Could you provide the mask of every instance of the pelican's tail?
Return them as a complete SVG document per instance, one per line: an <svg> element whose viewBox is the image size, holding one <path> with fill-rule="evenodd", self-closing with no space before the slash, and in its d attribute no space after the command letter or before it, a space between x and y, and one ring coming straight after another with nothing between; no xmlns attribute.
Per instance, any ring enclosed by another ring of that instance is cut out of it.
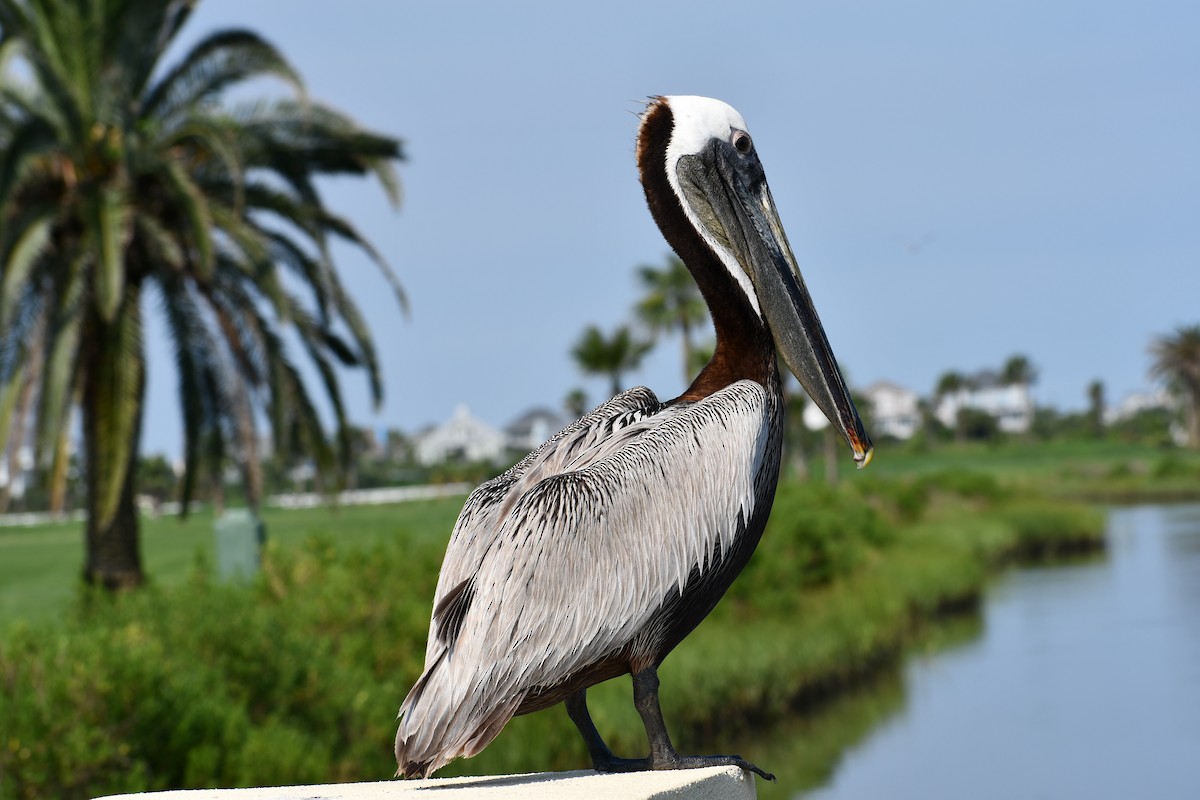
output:
<svg viewBox="0 0 1200 800"><path fill-rule="evenodd" d="M485 748L500 732L520 705L521 697L504 698L497 702L495 697L480 696L480 683L455 679L454 671L448 668L444 651L426 669L400 707L395 749L399 777L425 777L456 758L474 756Z"/></svg>

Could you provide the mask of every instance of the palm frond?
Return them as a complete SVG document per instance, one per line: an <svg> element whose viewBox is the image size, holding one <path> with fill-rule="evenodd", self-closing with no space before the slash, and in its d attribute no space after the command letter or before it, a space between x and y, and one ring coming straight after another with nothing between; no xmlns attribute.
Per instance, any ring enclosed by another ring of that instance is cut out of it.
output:
<svg viewBox="0 0 1200 800"><path fill-rule="evenodd" d="M207 280L211 278L214 260L214 244L212 238L213 221L208 200L179 163L172 161L166 166L166 173L169 183L175 194L174 198L182 211L187 223L194 252L193 263L198 279Z"/></svg>
<svg viewBox="0 0 1200 800"><path fill-rule="evenodd" d="M63 286L50 306L53 310L53 317L47 329L47 358L40 389L36 447L39 463L44 463L46 455L52 450L59 431L66 422L77 383L84 306L82 280L77 276Z"/></svg>
<svg viewBox="0 0 1200 800"><path fill-rule="evenodd" d="M188 113L191 109L204 104L232 85L257 77L272 75L290 84L297 93L303 96L304 88L300 76L282 55L270 43L251 31L236 29L215 32L196 44L148 93L142 105L141 114L146 117L168 118L177 113Z"/></svg>
<svg viewBox="0 0 1200 800"><path fill-rule="evenodd" d="M0 330L7 330L11 320L14 306L28 282L35 266L50 247L50 234L54 219L53 213L45 213L30 224L22 231L9 251L2 267L2 283L0 283Z"/></svg>
<svg viewBox="0 0 1200 800"><path fill-rule="evenodd" d="M375 249L358 231L349 221L330 212L326 212L321 215L320 220L323 225L328 231L357 246L367 254L375 264L391 287L403 313L409 314L409 305L406 293L395 272L380 252Z"/></svg>
<svg viewBox="0 0 1200 800"><path fill-rule="evenodd" d="M331 286L340 318L346 325L358 349L360 363L367 371L373 406L378 408L382 402L383 396L382 378L374 342L358 307L342 288L335 274Z"/></svg>
<svg viewBox="0 0 1200 800"><path fill-rule="evenodd" d="M40 117L34 117L25 121L10 138L0 161L0 208L7 206L22 173L25 169L30 159L55 147L57 143L57 132L48 122Z"/></svg>
<svg viewBox="0 0 1200 800"><path fill-rule="evenodd" d="M186 159L196 164L207 163L214 158L223 166L221 186L229 188L225 194L236 212L240 214L244 204L244 173L236 133L225 120L208 115L193 114L176 127L172 128L162 141L162 147L169 150L178 147L188 148L191 152ZM198 169L197 177L207 188L211 183ZM170 159L173 165L180 168L182 159ZM171 178L172 182L177 182L178 178ZM204 172L212 171L205 166Z"/></svg>
<svg viewBox="0 0 1200 800"><path fill-rule="evenodd" d="M114 65L116 74L111 79L120 81L120 93L128 98L141 96L174 36L189 17L195 4L192 0L155 0L140 2L136 1L108 5L101 17L104 33L103 51L107 56L106 61Z"/></svg>
<svg viewBox="0 0 1200 800"><path fill-rule="evenodd" d="M113 321L124 298L126 277L125 258L125 245L128 225L132 217L126 193L121 188L113 186L102 189L95 199L91 224L98 257L93 266L93 291L98 312L105 322Z"/></svg>
<svg viewBox="0 0 1200 800"><path fill-rule="evenodd" d="M314 258L289 237L281 233L264 229L262 233L270 244L273 260L290 270L312 292L313 298L322 321L328 321L331 300L338 277L326 260Z"/></svg>
<svg viewBox="0 0 1200 800"><path fill-rule="evenodd" d="M180 501L184 514L193 496L202 458L206 452L203 442L218 431L220 412L220 396L213 391L220 382L215 374L219 368L213 360L219 348L211 335L195 295L183 276L163 276L159 283L163 309L173 346L182 414L184 466Z"/></svg>
<svg viewBox="0 0 1200 800"><path fill-rule="evenodd" d="M135 236L139 237L150 258L177 271L183 271L185 264L184 247L177 239L173 231L167 229L160 219L152 215L137 215L134 219Z"/></svg>

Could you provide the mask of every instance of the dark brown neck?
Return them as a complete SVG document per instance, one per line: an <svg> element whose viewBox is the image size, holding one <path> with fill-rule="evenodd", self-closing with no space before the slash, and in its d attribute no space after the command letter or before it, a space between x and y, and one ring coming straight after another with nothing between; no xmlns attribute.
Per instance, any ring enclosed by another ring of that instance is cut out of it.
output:
<svg viewBox="0 0 1200 800"><path fill-rule="evenodd" d="M774 344L766 325L750 304L743 291L687 217L679 199L669 183L666 170L666 154L673 127L673 115L665 101L659 98L646 110L639 133L637 151L640 176L650 211L665 238L691 272L710 310L716 334L716 347L712 358L689 387L676 401L699 400L739 380L750 379L768 386L777 370Z"/></svg>

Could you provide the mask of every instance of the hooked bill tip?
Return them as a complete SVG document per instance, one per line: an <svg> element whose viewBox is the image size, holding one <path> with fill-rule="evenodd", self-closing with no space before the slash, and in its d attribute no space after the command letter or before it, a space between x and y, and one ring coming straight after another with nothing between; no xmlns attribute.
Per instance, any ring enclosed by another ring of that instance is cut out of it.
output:
<svg viewBox="0 0 1200 800"><path fill-rule="evenodd" d="M874 447L869 444L865 452L855 448L853 457L856 463L856 467L861 470L869 465L873 459L874 451Z"/></svg>

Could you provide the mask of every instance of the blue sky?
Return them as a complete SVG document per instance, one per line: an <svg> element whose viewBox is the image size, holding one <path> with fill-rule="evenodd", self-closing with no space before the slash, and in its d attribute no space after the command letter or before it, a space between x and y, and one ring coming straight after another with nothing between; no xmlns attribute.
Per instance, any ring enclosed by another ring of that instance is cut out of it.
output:
<svg viewBox="0 0 1200 800"><path fill-rule="evenodd" d="M531 405L557 406L578 385L599 403L606 383L581 376L569 356L570 346L588 323L609 329L631 317L637 264L662 262L668 250L645 208L634 164L635 114L651 94L703 94L721 98L741 110L757 146L792 245L833 345L854 386L888 378L925 394L944 370L998 367L1011 353L1027 354L1039 368L1038 403L1082 408L1088 381L1102 379L1111 403L1145 385L1151 336L1200 321L1200 5L1186 2L778 2L430 3L204 0L181 38L185 44L216 28L249 27L276 43L304 76L311 94L370 127L405 138L409 161L400 167L406 200L393 213L376 185L349 180L328 184L327 203L353 219L394 265L412 301L412 317L403 320L382 279L360 253L339 250L342 271L368 319L381 352L387 396L378 414L371 409L365 380L353 373L344 381L351 415L358 424L409 430L446 419L460 402L486 421L501 426ZM145 451L180 452L180 430L170 357L154 348ZM631 379L668 398L683 389L676 342L665 342Z"/></svg>

